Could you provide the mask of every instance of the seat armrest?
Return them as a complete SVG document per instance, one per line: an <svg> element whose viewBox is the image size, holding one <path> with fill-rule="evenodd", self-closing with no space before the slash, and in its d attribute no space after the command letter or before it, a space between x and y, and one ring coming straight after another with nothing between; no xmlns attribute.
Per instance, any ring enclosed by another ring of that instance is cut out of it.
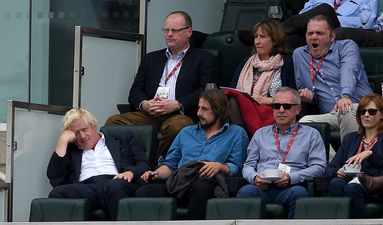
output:
<svg viewBox="0 0 383 225"><path fill-rule="evenodd" d="M313 177L313 196L327 196L329 184L331 180L334 177L324 176L320 176L316 177Z"/></svg>
<svg viewBox="0 0 383 225"><path fill-rule="evenodd" d="M117 104L117 108L121 114L129 112L131 112L135 111L133 107L131 106L133 105L127 104Z"/></svg>
<svg viewBox="0 0 383 225"><path fill-rule="evenodd" d="M226 177L227 187L228 185L229 196L234 197L235 197L240 188L249 183L242 177Z"/></svg>

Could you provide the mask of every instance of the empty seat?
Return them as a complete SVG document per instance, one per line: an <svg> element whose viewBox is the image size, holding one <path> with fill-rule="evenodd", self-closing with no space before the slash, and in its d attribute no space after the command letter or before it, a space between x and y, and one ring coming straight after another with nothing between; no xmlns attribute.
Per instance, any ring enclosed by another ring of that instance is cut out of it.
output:
<svg viewBox="0 0 383 225"><path fill-rule="evenodd" d="M136 137L137 141L141 144L145 151L148 159L149 165L153 168L157 167L156 157L157 157L156 153L157 143L158 128L152 125L105 125L100 128L100 131L104 134L113 136L119 139L124 140L126 136L132 134Z"/></svg>
<svg viewBox="0 0 383 225"><path fill-rule="evenodd" d="M83 221L88 220L89 210L89 206L88 202L84 199L68 199L46 198L38 198L32 200L31 204L29 222L48 222L71 221Z"/></svg>
<svg viewBox="0 0 383 225"><path fill-rule="evenodd" d="M207 206L206 215L206 219L218 220L231 219L258 219L265 218L265 205L264 201L260 198L213 198L208 201Z"/></svg>
<svg viewBox="0 0 383 225"><path fill-rule="evenodd" d="M321 122L305 122L299 124L310 126L318 130L323 140L325 146L327 161L329 161L329 157L331 133L331 126L329 123Z"/></svg>
<svg viewBox="0 0 383 225"><path fill-rule="evenodd" d="M369 203L366 203L365 217L368 218L382 218L383 216L383 204L379 203L373 203L367 202Z"/></svg>
<svg viewBox="0 0 383 225"><path fill-rule="evenodd" d="M140 198L125 198L120 200L118 209L117 220L121 221L126 220L144 221L163 220L171 220L175 219L176 211L176 202L175 198L167 197L145 198Z"/></svg>
<svg viewBox="0 0 383 225"><path fill-rule="evenodd" d="M288 214L289 210L286 206L279 204L266 204L266 218L269 219L286 219L288 218Z"/></svg>
<svg viewBox="0 0 383 225"><path fill-rule="evenodd" d="M220 67L221 74L217 82L219 86L229 86L235 71L240 62L245 58L250 56L251 52L251 47L247 46L240 40L235 32L231 31L227 32L218 32L210 34L206 39L201 48L208 49L215 49L222 53L222 59Z"/></svg>
<svg viewBox="0 0 383 225"><path fill-rule="evenodd" d="M250 30L256 23L268 18L268 11L270 6L281 6L282 10L285 15L285 6L282 0L226 0L224 7L224 11L223 18L221 24L220 31L232 31L244 29Z"/></svg>
<svg viewBox="0 0 383 225"><path fill-rule="evenodd" d="M296 201L295 213L294 218L297 219L346 219L350 218L351 204L351 198L345 197L309 197L307 198L301 198Z"/></svg>
<svg viewBox="0 0 383 225"><path fill-rule="evenodd" d="M383 60L383 48L381 47L370 48L364 47L366 48L360 48L360 51L363 62L368 79L370 85L373 90L374 93L382 94L382 91L381 84L383 81L383 64L381 63Z"/></svg>

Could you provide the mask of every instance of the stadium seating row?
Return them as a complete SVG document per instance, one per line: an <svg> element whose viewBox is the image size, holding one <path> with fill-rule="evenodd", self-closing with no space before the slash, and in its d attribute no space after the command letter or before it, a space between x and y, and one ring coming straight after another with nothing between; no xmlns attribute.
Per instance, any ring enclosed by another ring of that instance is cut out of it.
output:
<svg viewBox="0 0 383 225"><path fill-rule="evenodd" d="M84 199L55 199L42 198L38 199L34 199L31 204L30 217L29 222L52 222L75 221L85 221L89 220L89 203ZM176 198L164 197L162 198L125 198L120 201L118 210L117 221L150 221L173 220L176 218ZM266 205L262 199L258 198L216 198L209 200L207 204L206 217L207 220L254 219L266 219ZM335 198L325 197L300 198L296 203L296 208L295 219L349 219L351 215L350 213L351 199L344 197Z"/></svg>

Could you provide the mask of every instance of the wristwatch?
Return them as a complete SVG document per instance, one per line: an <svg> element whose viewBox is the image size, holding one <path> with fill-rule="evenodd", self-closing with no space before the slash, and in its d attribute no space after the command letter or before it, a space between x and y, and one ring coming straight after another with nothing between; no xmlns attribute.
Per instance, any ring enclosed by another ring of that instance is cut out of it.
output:
<svg viewBox="0 0 383 225"><path fill-rule="evenodd" d="M341 97L344 98L342 97L346 98L351 99L351 96L349 94L345 93L346 94L342 94Z"/></svg>

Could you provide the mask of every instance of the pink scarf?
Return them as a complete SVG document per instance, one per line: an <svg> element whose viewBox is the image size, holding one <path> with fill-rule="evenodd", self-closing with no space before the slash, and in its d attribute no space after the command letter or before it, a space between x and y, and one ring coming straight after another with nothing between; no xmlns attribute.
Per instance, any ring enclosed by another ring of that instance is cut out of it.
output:
<svg viewBox="0 0 383 225"><path fill-rule="evenodd" d="M252 93L252 97L254 98L259 95L266 97L268 93L268 90L272 81L273 75L275 72L283 66L283 57L279 54L272 56L267 60L260 61L258 54L255 54L248 59L241 71L237 84L236 88L250 94ZM261 73L261 74L255 85L253 85L253 77L254 73L253 68L257 68Z"/></svg>

